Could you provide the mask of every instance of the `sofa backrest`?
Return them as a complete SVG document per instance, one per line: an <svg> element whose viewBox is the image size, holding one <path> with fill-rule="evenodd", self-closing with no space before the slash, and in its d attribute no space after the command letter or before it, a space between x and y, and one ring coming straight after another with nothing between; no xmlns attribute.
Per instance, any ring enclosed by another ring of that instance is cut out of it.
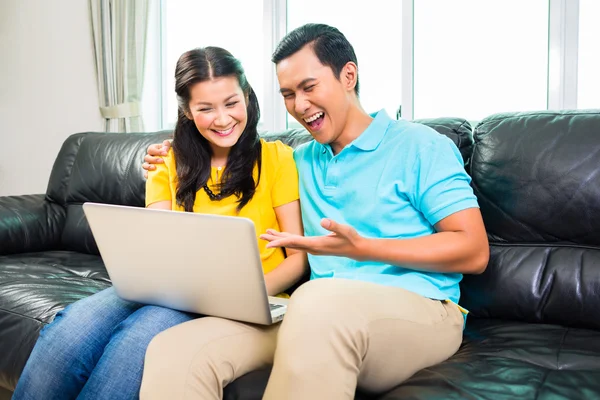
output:
<svg viewBox="0 0 600 400"><path fill-rule="evenodd" d="M471 166L472 185L478 198L491 246L490 262L484 274L477 276L465 276L462 283L462 304L476 316L510 319L600 329L600 200L600 111L594 111L501 114L485 118L475 129L475 143Z"/></svg>
<svg viewBox="0 0 600 400"><path fill-rule="evenodd" d="M435 118L431 119L419 119L412 121L414 122L429 126L438 132L450 138L458 148L462 155L465 166L468 166L471 156L474 142L471 125L467 120L460 118ZM291 129L281 132L269 132L262 135L266 140L280 140L284 143L294 148L301 144L312 140L312 136L304 129Z"/></svg>
<svg viewBox="0 0 600 400"><path fill-rule="evenodd" d="M145 181L141 167L148 145L161 142L170 136L171 132L164 131L155 133L135 133L125 134L103 133L82 133L71 135L63 144L52 170L46 194L47 199L63 206L66 210L66 218L62 236L62 245L64 249L93 254L98 254L98 250L84 215L82 205L86 201L144 207Z"/></svg>
<svg viewBox="0 0 600 400"><path fill-rule="evenodd" d="M126 134L104 133L81 133L70 136L64 143L55 162L51 175L46 195L47 199L63 206L66 210L66 218L62 236L62 248L85 253L98 254L98 250L81 207L84 202L95 202L143 207L145 203L145 181L141 167L147 147L153 143L158 143L173 135L169 130L155 133L130 133ZM467 163L473 141L470 125L462 118L444 118L423 121L428 125L451 138L463 153ZM293 147L313 139L304 129L293 129L280 132L265 133L261 136L270 141L279 140Z"/></svg>

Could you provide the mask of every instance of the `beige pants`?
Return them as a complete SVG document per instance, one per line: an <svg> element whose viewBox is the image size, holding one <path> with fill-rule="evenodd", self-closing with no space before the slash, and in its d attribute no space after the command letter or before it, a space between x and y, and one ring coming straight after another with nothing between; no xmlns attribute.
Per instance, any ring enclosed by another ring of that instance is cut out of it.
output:
<svg viewBox="0 0 600 400"><path fill-rule="evenodd" d="M147 351L140 397L144 399L222 399L225 386L246 373L273 364L273 368L264 398L270 400L301 399L353 399L357 385L363 390L377 393L389 390L423 368L442 362L456 352L462 340L463 316L455 304L424 298L407 290L356 281L337 279L319 279L304 284L292 296L288 311L281 325L263 327L210 317L190 321L164 331L153 339Z"/></svg>

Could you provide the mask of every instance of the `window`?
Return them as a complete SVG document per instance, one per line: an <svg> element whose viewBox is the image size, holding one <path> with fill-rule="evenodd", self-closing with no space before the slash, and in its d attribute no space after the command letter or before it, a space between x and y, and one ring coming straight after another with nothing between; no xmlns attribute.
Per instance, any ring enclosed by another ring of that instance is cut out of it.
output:
<svg viewBox="0 0 600 400"><path fill-rule="evenodd" d="M600 25L597 23L600 18L600 2L597 0L579 0L579 51L578 74L578 108L600 108L600 35Z"/></svg>
<svg viewBox="0 0 600 400"><path fill-rule="evenodd" d="M454 1L442 0L414 0L414 95L414 118L452 116L463 117L470 120L479 120L493 113L513 111L542 110L547 108L548 32L549 8L548 0L497 0L493 1L469 0Z"/></svg>
<svg viewBox="0 0 600 400"><path fill-rule="evenodd" d="M343 8L337 0L232 0L221 2L204 2L196 0L157 0L161 5L159 17L150 19L162 20L159 50L150 51L147 81L158 74L163 95L145 95L149 109L159 98L162 104L160 128L172 129L177 115L177 105L174 93L174 70L177 59L183 52L192 48L211 45L225 47L241 60L261 105L261 130L279 130L300 127L298 123L286 113L269 57L284 34L308 22L329 24L338 28L354 46L358 58L362 105L369 114L383 108L394 118L405 96L404 118L463 117L474 122L495 113L515 111L545 110L549 108L600 108L600 56L598 50L600 2L596 0L490 0L377 0L376 7L366 2Z"/></svg>
<svg viewBox="0 0 600 400"><path fill-rule="evenodd" d="M376 7L367 2L355 3L351 6L341 6L339 1L331 0L287 0L287 22L288 32L306 23L324 23L338 28L347 38L353 46L358 59L361 103L369 114L384 108L391 117L395 118L397 110L401 103L401 42L402 1L394 0L378 0ZM289 128L300 126L293 118L288 117Z"/></svg>
<svg viewBox="0 0 600 400"><path fill-rule="evenodd" d="M264 104L263 82L264 78L263 69L268 60L263 60L263 0L231 0L220 2L207 2L195 0L170 0L162 2L163 26L162 51L163 67L162 73L164 98L163 103L163 128L173 128L177 118L177 102L174 90L174 75L176 63L180 55L186 51L197 47L216 46L225 48L241 61L248 79L256 94L260 105Z"/></svg>

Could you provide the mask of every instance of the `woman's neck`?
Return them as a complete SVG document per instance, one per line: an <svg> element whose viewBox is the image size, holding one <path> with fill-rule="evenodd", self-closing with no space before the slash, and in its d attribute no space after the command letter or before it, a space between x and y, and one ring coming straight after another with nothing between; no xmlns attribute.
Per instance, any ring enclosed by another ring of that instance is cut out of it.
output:
<svg viewBox="0 0 600 400"><path fill-rule="evenodd" d="M226 165L228 157L230 150L229 148L222 148L214 146L210 146L212 147L211 166L214 167L222 167Z"/></svg>

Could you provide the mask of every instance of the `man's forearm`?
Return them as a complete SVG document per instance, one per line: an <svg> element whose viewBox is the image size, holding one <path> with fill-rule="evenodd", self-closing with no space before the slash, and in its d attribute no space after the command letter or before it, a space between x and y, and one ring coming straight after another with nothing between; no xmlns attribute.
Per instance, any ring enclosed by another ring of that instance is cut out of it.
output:
<svg viewBox="0 0 600 400"><path fill-rule="evenodd" d="M486 240L477 239L472 237L465 232L440 232L434 234L416 238L406 239L378 239L364 238L359 246L358 259L376 261L426 271L433 271L447 273L482 273L487 264L489 255L489 248Z"/></svg>

